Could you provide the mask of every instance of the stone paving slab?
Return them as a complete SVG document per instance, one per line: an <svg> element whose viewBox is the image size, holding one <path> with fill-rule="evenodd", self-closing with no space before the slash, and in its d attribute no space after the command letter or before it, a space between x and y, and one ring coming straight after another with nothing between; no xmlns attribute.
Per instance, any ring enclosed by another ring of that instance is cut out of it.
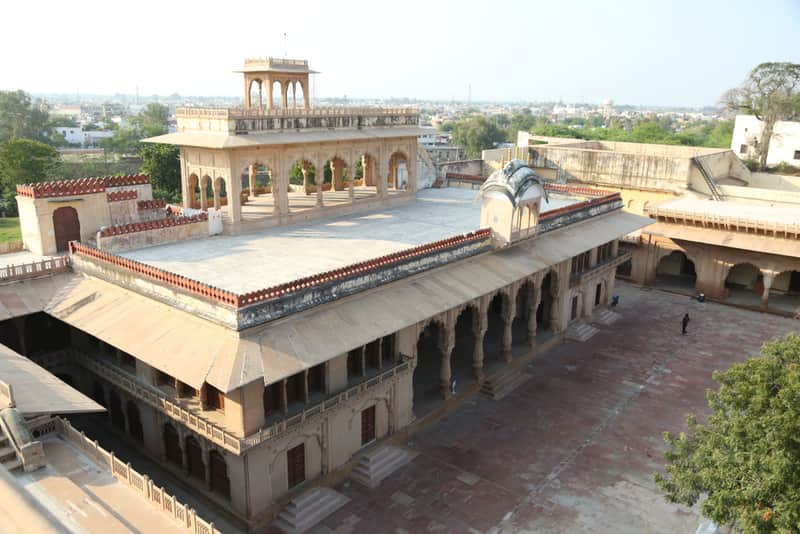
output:
<svg viewBox="0 0 800 534"><path fill-rule="evenodd" d="M387 478L373 491L347 481L335 487L352 501L318 525L317 532L694 532L701 519L697 511L667 503L657 491L651 474L663 467L663 430L682 431L687 412L705 413L705 391L715 385L710 374L757 354L762 343L800 328L800 322L711 303L698 303L680 295L619 285L621 300L617 310L624 318L599 332L590 344L568 343L558 346L528 367L533 378L499 402L476 397L415 437L406 445L419 453L415 460ZM680 319L687 310L692 318L688 336L680 336Z"/></svg>

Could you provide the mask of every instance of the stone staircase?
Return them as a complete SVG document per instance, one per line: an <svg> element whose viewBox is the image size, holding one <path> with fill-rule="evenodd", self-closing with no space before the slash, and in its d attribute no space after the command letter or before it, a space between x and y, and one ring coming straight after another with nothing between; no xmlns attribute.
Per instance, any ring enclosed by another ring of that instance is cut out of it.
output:
<svg viewBox="0 0 800 534"><path fill-rule="evenodd" d="M513 365L508 365L485 379L481 387L481 393L486 396L495 400L500 400L531 378L531 375Z"/></svg>
<svg viewBox="0 0 800 534"><path fill-rule="evenodd" d="M372 450L362 455L351 474L352 479L369 488L374 488L378 486L382 480L398 469L411 461L417 454L402 448L390 446L382 446L382 447Z"/></svg>
<svg viewBox="0 0 800 534"><path fill-rule="evenodd" d="M566 332L566 338L573 341L585 342L599 332L599 330L589 324L582 322L577 322L569 327Z"/></svg>
<svg viewBox="0 0 800 534"><path fill-rule="evenodd" d="M609 326L621 319L622 315L618 313L612 311L606 308L602 308L602 309L595 313L591 322L605 326Z"/></svg>
<svg viewBox="0 0 800 534"><path fill-rule="evenodd" d="M307 491L290 501L272 525L287 534L299 534L305 532L347 503L350 499L344 495L329 488L323 487L317 487Z"/></svg>
<svg viewBox="0 0 800 534"><path fill-rule="evenodd" d="M8 438L1 428L0 430L0 463L10 472L22 468L22 461L18 459L15 451Z"/></svg>

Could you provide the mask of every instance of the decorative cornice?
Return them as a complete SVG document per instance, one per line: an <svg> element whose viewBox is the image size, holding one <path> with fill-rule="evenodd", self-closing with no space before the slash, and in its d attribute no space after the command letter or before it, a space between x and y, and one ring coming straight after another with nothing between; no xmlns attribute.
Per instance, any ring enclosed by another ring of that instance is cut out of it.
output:
<svg viewBox="0 0 800 534"><path fill-rule="evenodd" d="M121 187L135 185L144 185L150 183L150 176L143 174L84 178L72 180L59 180L16 185L17 194L24 197L33 198L48 198L92 194L105 192L107 187Z"/></svg>
<svg viewBox="0 0 800 534"><path fill-rule="evenodd" d="M163 199L156 199L152 200L141 200L137 202L137 209L141 211L142 210L162 209L166 208L166 201Z"/></svg>
<svg viewBox="0 0 800 534"><path fill-rule="evenodd" d="M107 202L115 202L131 200L134 200L139 197L137 191L133 190L125 190L121 191L112 191L107 193Z"/></svg>
<svg viewBox="0 0 800 534"><path fill-rule="evenodd" d="M121 225L105 227L100 230L100 237L107 237L127 234L144 231L178 226L200 222L207 221L209 216L205 213L188 217L182 217L167 218L150 221L132 223Z"/></svg>

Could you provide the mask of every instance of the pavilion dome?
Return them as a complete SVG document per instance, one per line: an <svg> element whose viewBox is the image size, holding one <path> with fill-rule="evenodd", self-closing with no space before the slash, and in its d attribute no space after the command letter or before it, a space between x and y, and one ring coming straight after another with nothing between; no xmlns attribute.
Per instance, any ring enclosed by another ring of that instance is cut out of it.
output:
<svg viewBox="0 0 800 534"><path fill-rule="evenodd" d="M535 200L542 197L549 202L549 200L541 179L524 161L517 159L510 161L501 169L495 171L489 176L481 187L481 195L486 196L505 196L516 208L522 201Z"/></svg>

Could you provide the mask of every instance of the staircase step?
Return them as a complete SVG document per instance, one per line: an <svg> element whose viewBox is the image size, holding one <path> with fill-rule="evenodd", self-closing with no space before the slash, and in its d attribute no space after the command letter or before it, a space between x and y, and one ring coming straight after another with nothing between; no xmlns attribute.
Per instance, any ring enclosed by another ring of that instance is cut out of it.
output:
<svg viewBox="0 0 800 534"><path fill-rule="evenodd" d="M481 388L481 393L486 396L495 400L500 400L531 378L531 374L521 371L515 367L510 366L502 370L486 379Z"/></svg>
<svg viewBox="0 0 800 534"><path fill-rule="evenodd" d="M416 455L416 453L398 447L388 446L383 446L361 456L357 465L351 473L351 478L355 481L369 488L375 488L387 477L397 470L411 461Z"/></svg>
<svg viewBox="0 0 800 534"><path fill-rule="evenodd" d="M15 450L10 446L0 446L0 460L4 460L6 458L10 456L15 456L16 454Z"/></svg>
<svg viewBox="0 0 800 534"><path fill-rule="evenodd" d="M593 317L593 323L599 324L605 326L609 326L621 319L622 315L607 309L603 309L597 313Z"/></svg>
<svg viewBox="0 0 800 534"><path fill-rule="evenodd" d="M4 467L10 472L22 467L22 462L15 457L13 459L5 460L1 462Z"/></svg>
<svg viewBox="0 0 800 534"><path fill-rule="evenodd" d="M288 504L273 523L274 527L288 534L300 534L312 528L351 500L344 495L329 488L320 487L310 489L294 499Z"/></svg>
<svg viewBox="0 0 800 534"><path fill-rule="evenodd" d="M577 323L572 325L567 329L566 338L574 341L585 342L599 332L597 328L585 323Z"/></svg>

